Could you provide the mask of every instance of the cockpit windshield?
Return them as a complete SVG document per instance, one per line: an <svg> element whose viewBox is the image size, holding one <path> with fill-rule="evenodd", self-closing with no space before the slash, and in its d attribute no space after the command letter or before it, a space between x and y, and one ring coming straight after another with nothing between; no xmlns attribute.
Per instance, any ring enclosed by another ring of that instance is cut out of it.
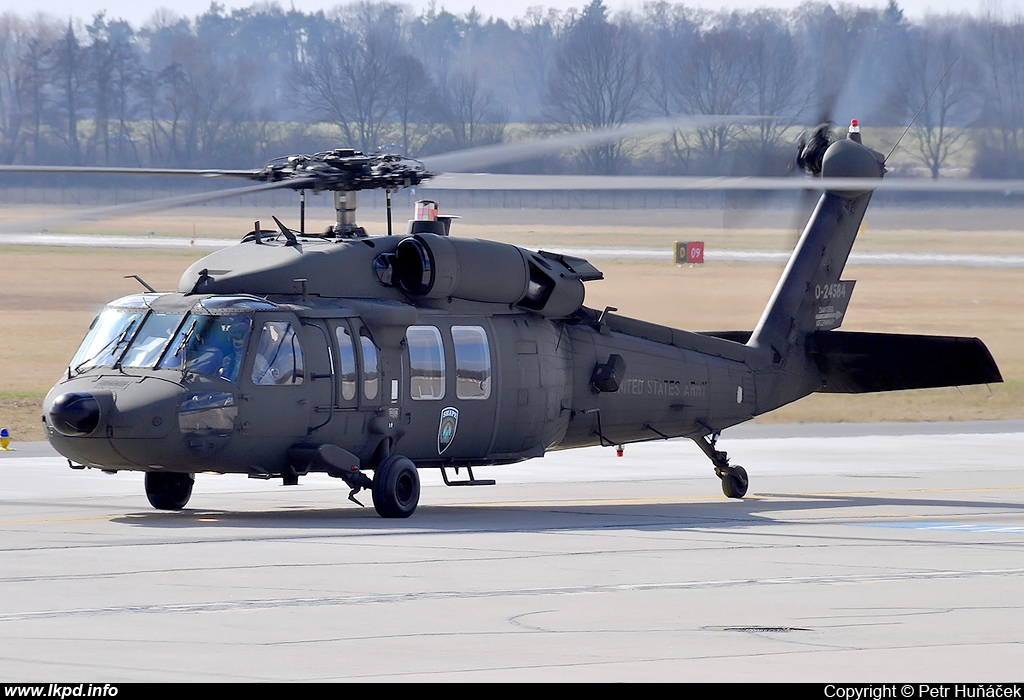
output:
<svg viewBox="0 0 1024 700"><path fill-rule="evenodd" d="M151 302L160 295L154 294L140 294L121 298L109 304L94 321L85 339L71 362L70 367L77 372L82 372L94 367L113 366L139 326L139 322L148 310Z"/></svg>
<svg viewBox="0 0 1024 700"><path fill-rule="evenodd" d="M127 296L110 303L96 318L70 365L72 370L79 373L98 367L177 369L220 378L233 382L237 380L247 341L253 324L252 312L276 309L272 302L249 296L228 296L203 298L192 307L193 313L186 314L179 296L154 293Z"/></svg>
<svg viewBox="0 0 1024 700"><path fill-rule="evenodd" d="M76 372L81 372L94 367L112 366L120 355L145 311L107 308L99 315L69 366Z"/></svg>
<svg viewBox="0 0 1024 700"><path fill-rule="evenodd" d="M186 319L158 366L164 369L181 369L205 375L218 377L231 382L237 380L252 322L250 316L239 314L210 316L191 313Z"/></svg>
<svg viewBox="0 0 1024 700"><path fill-rule="evenodd" d="M121 362L121 367L154 367L183 318L183 314L170 314L152 313L146 318L131 344L128 348Z"/></svg>

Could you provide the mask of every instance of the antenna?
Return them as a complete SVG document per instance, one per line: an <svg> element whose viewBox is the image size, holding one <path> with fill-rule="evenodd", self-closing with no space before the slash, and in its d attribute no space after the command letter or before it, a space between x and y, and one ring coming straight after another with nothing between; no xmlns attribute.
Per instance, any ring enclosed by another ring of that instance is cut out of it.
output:
<svg viewBox="0 0 1024 700"><path fill-rule="evenodd" d="M930 92L905 129L883 161L883 163L887 162L899 145L927 104L928 101L957 61L958 57L951 62Z"/></svg>
<svg viewBox="0 0 1024 700"><path fill-rule="evenodd" d="M128 279L132 278L136 280L146 288L149 292L156 293L156 290L146 282L139 276L134 274L125 276L124 275L124 279Z"/></svg>

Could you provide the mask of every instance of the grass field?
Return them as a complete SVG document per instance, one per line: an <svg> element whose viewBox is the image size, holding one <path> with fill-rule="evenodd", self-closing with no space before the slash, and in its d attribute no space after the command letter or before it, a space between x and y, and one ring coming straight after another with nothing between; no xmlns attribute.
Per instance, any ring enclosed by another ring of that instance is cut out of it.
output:
<svg viewBox="0 0 1024 700"><path fill-rule="evenodd" d="M849 265L843 278L858 280L843 329L974 336L984 339L1002 370L1005 384L860 396L816 395L758 419L777 422L955 420L1024 418L1024 270ZM182 271L206 252L193 248L184 251L1 246L0 300L3 304L0 331L0 425L9 429L17 442L43 439L38 419L43 396L62 373L98 310L109 300L142 290L137 281L123 277L137 274L159 290L174 290ZM623 314L675 327L699 330L752 329L781 273L782 264L708 264L699 267L598 260L606 279L587 284L587 306L615 306ZM457 235L505 240L529 246L632 246L670 249L674 240L703 239L709 248L783 249L793 244L793 234L781 229L723 230L708 213L632 213L618 217L599 212L472 212L455 225ZM1017 254L1024 252L1024 232L1017 230L1013 211L994 217L957 213L869 218L855 251L974 252ZM150 229L167 236L191 236L195 224L201 237L240 237L253 223L241 209L204 209L200 212L168 213L91 228L94 232L131 234ZM987 230L967 231L960 221L985 224ZM369 223L370 233L384 232L381 223Z"/></svg>

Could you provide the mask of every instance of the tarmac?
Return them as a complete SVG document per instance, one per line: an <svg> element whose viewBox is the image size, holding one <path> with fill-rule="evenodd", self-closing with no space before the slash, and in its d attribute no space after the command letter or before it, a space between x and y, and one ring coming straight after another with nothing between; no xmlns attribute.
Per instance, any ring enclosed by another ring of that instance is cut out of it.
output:
<svg viewBox="0 0 1024 700"><path fill-rule="evenodd" d="M744 426L726 431L717 445L751 475L750 491L743 501L725 499L707 459L687 440L628 445L622 458L602 447L567 451L517 465L474 470L477 477L497 479L496 487L445 487L438 472L424 469L419 510L408 520L386 520L348 500L345 484L314 474L293 487L239 477L199 474L189 507L175 514L149 508L140 474L73 470L44 443L14 443L0 458L0 674L4 682L475 681L797 681L835 683L1020 681L1024 633L1024 421L919 424Z"/></svg>

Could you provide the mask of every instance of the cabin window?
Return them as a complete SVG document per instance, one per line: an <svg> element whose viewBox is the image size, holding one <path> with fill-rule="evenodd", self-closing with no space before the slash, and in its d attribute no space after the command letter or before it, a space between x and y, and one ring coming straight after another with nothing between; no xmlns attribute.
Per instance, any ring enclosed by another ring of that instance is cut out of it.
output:
<svg viewBox="0 0 1024 700"><path fill-rule="evenodd" d="M276 385L294 385L303 383L304 373L303 356L299 340L291 323L283 321L270 321L263 324L256 357L254 361L251 378L254 384L263 386Z"/></svg>
<svg viewBox="0 0 1024 700"><path fill-rule="evenodd" d="M407 330L406 336L409 354L410 368L410 397L415 400L434 400L443 398L445 391L445 367L442 340L439 330L432 326L410 326Z"/></svg>
<svg viewBox="0 0 1024 700"><path fill-rule="evenodd" d="M456 376L456 394L459 399L489 399L491 388L491 367L489 350L486 332L481 326L452 326L451 330L455 354Z"/></svg>
<svg viewBox="0 0 1024 700"><path fill-rule="evenodd" d="M355 353L355 349L352 338L346 325L339 325L336 331L336 335L339 349L341 389L341 396L344 401L352 401L355 397L356 391L357 375Z"/></svg>
<svg viewBox="0 0 1024 700"><path fill-rule="evenodd" d="M372 340L368 335L365 329L361 329L359 337L362 351L363 371L363 385L364 397L368 400L375 400L379 393L380 377L378 367L377 349Z"/></svg>

